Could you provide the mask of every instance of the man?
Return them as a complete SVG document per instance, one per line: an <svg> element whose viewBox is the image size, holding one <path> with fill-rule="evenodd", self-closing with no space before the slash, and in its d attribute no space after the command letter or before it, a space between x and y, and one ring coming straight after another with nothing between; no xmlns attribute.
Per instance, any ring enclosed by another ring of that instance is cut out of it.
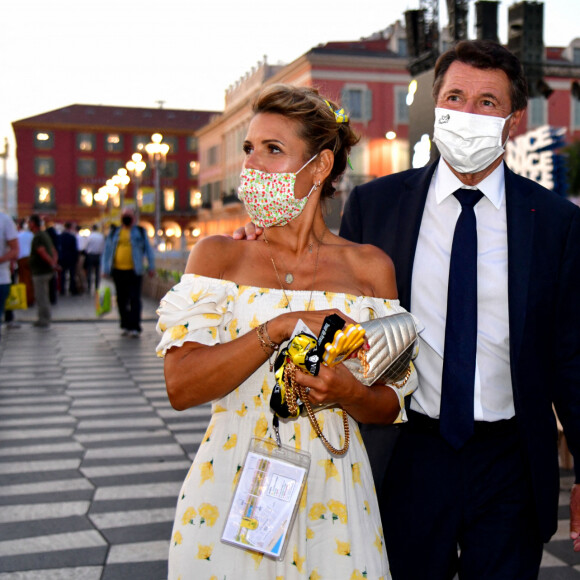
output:
<svg viewBox="0 0 580 580"><path fill-rule="evenodd" d="M134 224L134 214L129 208L122 213L122 224L120 228L112 227L106 239L103 261L103 271L105 275L111 275L115 285L121 327L123 336L130 336L134 338L139 338L141 331L141 317L142 305L141 296L145 257L147 258L149 275L153 276L155 272L154 255L143 227Z"/></svg>
<svg viewBox="0 0 580 580"><path fill-rule="evenodd" d="M4 310L6 299L10 291L11 281L11 274L10 267L11 261L16 260L18 256L18 235L15 224L9 216L0 211L0 332L1 330L1 323L4 319Z"/></svg>
<svg viewBox="0 0 580 580"><path fill-rule="evenodd" d="M340 234L351 240L380 246L394 261L401 304L412 311L425 326L416 363L420 386L411 399L408 423L402 426L383 484L377 480L387 548L394 580L468 578L537 579L543 544L556 532L559 486L556 422L552 408L554 404L576 463L576 478L571 497L571 536L576 551L580 551L580 305L580 210L567 201L509 170L503 162L503 146L521 119L527 104L526 84L518 60L502 46L486 41L462 41L437 60L433 93L436 104L434 139L443 157L427 167L377 179L354 189L345 207ZM367 432L369 455L377 457L384 443L377 430ZM457 269L459 254L473 248L473 257ZM455 287L468 270L471 278ZM462 304L463 312L457 315L456 303Z"/></svg>
<svg viewBox="0 0 580 580"><path fill-rule="evenodd" d="M27 227L26 219L21 219L18 223L18 236L19 252L17 261L18 279L19 282L25 284L26 290L27 302L28 308L34 304L34 295L31 275L29 263L29 259L33 235Z"/></svg>
<svg viewBox="0 0 580 580"><path fill-rule="evenodd" d="M68 279L68 289L70 295L78 295L76 268L79 258L78 241L74 232L73 234L72 223L65 221L64 229L58 238L58 245L59 263L61 267L60 276L60 294L64 296L67 292L67 277Z"/></svg>
<svg viewBox="0 0 580 580"><path fill-rule="evenodd" d="M94 286L95 290L99 290L100 280L100 272L101 260L105 245L105 240L104 236L99 230L98 224L93 224L92 230L85 243L85 251L86 255L85 260L85 265L87 285L88 292L91 293L91 285L94 273L94 278L95 282Z"/></svg>
<svg viewBox="0 0 580 580"><path fill-rule="evenodd" d="M36 213L29 217L28 225L30 230L34 235L31 245L31 251L29 259L29 263L32 276L36 305L37 303L38 320L34 322L34 326L47 329L50 325L51 315L49 282L54 278L54 272L61 270L58 261L58 254L54 245L48 233L41 229L41 219Z"/></svg>

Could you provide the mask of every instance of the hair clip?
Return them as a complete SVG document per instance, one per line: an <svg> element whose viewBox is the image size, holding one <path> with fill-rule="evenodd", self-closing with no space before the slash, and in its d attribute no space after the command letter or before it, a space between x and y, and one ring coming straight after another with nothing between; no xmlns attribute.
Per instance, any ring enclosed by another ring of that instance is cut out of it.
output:
<svg viewBox="0 0 580 580"><path fill-rule="evenodd" d="M337 123L347 123L349 120L349 118L344 109L345 108L341 108L336 110L335 111L329 101L325 100L326 103L332 112L334 113L335 117Z"/></svg>

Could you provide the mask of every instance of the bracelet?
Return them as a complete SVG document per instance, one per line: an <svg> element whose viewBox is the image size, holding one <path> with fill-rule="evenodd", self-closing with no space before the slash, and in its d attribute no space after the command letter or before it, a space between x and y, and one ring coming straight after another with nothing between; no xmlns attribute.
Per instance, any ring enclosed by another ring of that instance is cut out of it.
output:
<svg viewBox="0 0 580 580"><path fill-rule="evenodd" d="M272 373L274 364L271 361L271 356L280 349L280 345L273 342L272 341L267 331L267 322L256 327L256 332L262 348L268 357L269 367Z"/></svg>

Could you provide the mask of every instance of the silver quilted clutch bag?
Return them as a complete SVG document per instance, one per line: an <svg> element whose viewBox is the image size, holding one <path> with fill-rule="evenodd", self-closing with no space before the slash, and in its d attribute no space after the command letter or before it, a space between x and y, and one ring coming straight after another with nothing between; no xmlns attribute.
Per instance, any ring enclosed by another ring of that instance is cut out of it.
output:
<svg viewBox="0 0 580 580"><path fill-rule="evenodd" d="M417 330L413 316L406 311L392 315L360 323L365 331L365 336L370 348L365 351L366 364L365 368L358 358L347 359L343 362L357 379L368 387L378 381L385 383L393 383L404 379L410 363L416 356Z"/></svg>

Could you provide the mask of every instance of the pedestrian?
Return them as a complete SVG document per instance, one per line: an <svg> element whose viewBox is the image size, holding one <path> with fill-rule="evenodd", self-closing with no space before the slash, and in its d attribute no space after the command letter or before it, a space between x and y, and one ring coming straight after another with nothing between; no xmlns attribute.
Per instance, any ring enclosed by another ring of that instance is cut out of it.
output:
<svg viewBox="0 0 580 580"><path fill-rule="evenodd" d="M87 290L86 269L85 260L86 262L86 249L87 237L83 235L81 226L77 224L75 227L75 235L77 242L78 258L76 268L76 280L77 292L82 295Z"/></svg>
<svg viewBox="0 0 580 580"><path fill-rule="evenodd" d="M34 322L34 326L44 328L49 327L51 318L50 282L55 276L55 272L61 271L58 261L58 254L49 234L42 229L40 216L36 214L32 214L29 218L28 223L30 231L34 234L31 246L31 251L29 260L33 283L38 314L38 319Z"/></svg>
<svg viewBox="0 0 580 580"><path fill-rule="evenodd" d="M34 236L28 228L27 222L24 218L18 221L18 233L19 251L17 267L18 275L18 282L24 284L26 288L27 306L30 307L34 304L34 292L29 262L32 240Z"/></svg>
<svg viewBox="0 0 580 580"><path fill-rule="evenodd" d="M378 480L387 551L395 580L450 579L458 572L461 579L537 579L543 546L556 531L559 493L557 433L554 404L576 463L576 478L571 497L571 536L576 551L580 551L580 216L580 210L573 204L510 170L503 161L505 143L527 109L527 89L520 63L508 50L492 41L462 41L441 56L435 67L433 94L436 103L434 138L442 157L427 167L383 177L354 189L345 207L340 233L350 240L378 245L394 259L400 300L425 324L418 358L419 388L411 398L408 424L403 425L383 482ZM373 430L366 439L371 456L378 457L386 442ZM378 459L377 472L388 461L385 457ZM408 541L419 534L423 542ZM461 253L472 249L471 257Z"/></svg>
<svg viewBox="0 0 580 580"><path fill-rule="evenodd" d="M111 275L115 286L121 327L123 336L139 337L141 332L142 292L142 280L145 269L144 262L147 258L147 270L150 277L155 274L155 263L154 254L144 228L134 223L134 214L129 208L123 211L120 227L112 226L106 238L103 259L103 275Z"/></svg>
<svg viewBox="0 0 580 580"><path fill-rule="evenodd" d="M56 268L49 282L49 299L51 305L57 305L58 297L60 286L60 277ZM55 226L51 223L45 227L46 234L48 234L58 255L59 245L59 234Z"/></svg>
<svg viewBox="0 0 580 580"><path fill-rule="evenodd" d="M93 224L91 232L86 240L85 249L85 264L87 289L90 294L93 277L94 275L94 287L95 291L99 289L100 281L101 261L105 246L105 237L99 230L99 224Z"/></svg>
<svg viewBox="0 0 580 580"><path fill-rule="evenodd" d="M67 281L68 283L68 291L70 295L78 295L76 272L79 255L78 244L76 236L73 231L71 222L65 222L64 229L60 234L58 238L58 247L59 263L61 267L60 274L60 293L63 297L67 292Z"/></svg>
<svg viewBox="0 0 580 580"><path fill-rule="evenodd" d="M14 222L9 216L0 211L0 336L1 334L1 323L4 319L4 310L6 300L10 291L11 281L11 262L17 259L18 255L18 233Z"/></svg>

